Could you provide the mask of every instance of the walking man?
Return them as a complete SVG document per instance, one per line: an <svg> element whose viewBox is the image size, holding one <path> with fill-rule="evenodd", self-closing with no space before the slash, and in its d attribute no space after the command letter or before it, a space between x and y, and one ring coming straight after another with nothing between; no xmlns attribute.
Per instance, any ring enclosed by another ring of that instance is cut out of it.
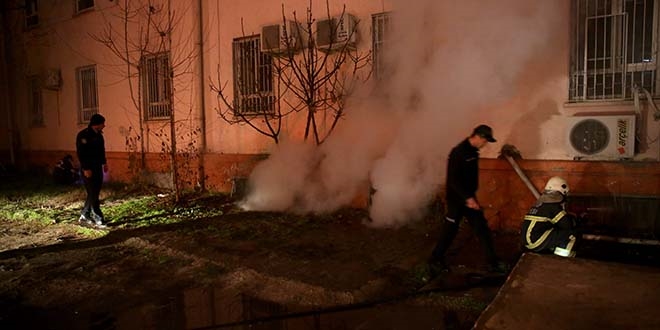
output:
<svg viewBox="0 0 660 330"><path fill-rule="evenodd" d="M105 227L103 214L100 208L100 202L99 197L101 188L103 181L103 173L108 171L105 153L104 139L102 133L102 131L105 126L105 118L99 114L94 114L90 119L88 127L80 131L77 136L76 141L77 154L83 175L83 179L87 195L79 220L82 223L94 224L98 227Z"/></svg>
<svg viewBox="0 0 660 330"><path fill-rule="evenodd" d="M443 272L448 272L449 268L445 260L445 254L455 238L459 228L460 221L465 217L474 233L478 238L485 252L490 271L504 273L507 267L499 261L494 249L490 230L482 209L476 198L478 186L478 170L479 150L491 142L496 142L491 127L484 125L480 125L473 129L472 134L452 149L449 156L448 161L446 184L446 217L442 225L440 237L433 251L429 264L431 276L435 277Z"/></svg>

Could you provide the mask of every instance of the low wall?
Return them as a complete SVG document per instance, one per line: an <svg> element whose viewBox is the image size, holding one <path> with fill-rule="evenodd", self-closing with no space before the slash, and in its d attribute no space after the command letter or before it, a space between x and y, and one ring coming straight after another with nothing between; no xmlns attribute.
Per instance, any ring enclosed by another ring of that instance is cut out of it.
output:
<svg viewBox="0 0 660 330"><path fill-rule="evenodd" d="M526 175L537 189L541 190L549 178L553 176L560 176L568 181L572 196L610 196L614 198L633 197L650 197L657 198L660 194L660 162L602 162L547 160L519 160L518 164ZM478 194L479 201L486 207L486 215L493 229L507 229L518 228L523 217L535 200L532 194L507 161L500 159L480 159L480 190ZM654 216L657 217L657 210Z"/></svg>
<svg viewBox="0 0 660 330"><path fill-rule="evenodd" d="M518 164L536 188L540 191L549 177L558 176L565 178L569 183L572 196L611 196L615 198L638 197L652 200L660 197L660 162L599 162L560 160L519 160ZM517 230L524 215L535 200L532 194L507 161L502 159L480 159L480 186L478 197L485 210L490 226L496 230ZM205 186L210 190L229 193L232 189L232 177L247 177L252 169L268 155L240 154L205 154L203 159L205 178ZM111 180L128 182L137 176L146 175L135 171L138 160L135 155L122 152L107 152L108 164L111 170L108 177ZM52 169L53 165L66 154L76 154L70 151L42 151L22 154L24 165L34 168ZM170 166L168 161L158 154L146 154L145 161L150 173L168 173ZM196 174L199 169L200 160L196 158L181 162L188 166L180 172ZM648 226L655 226L660 210L651 208L647 211ZM367 187L364 196L356 196L353 205L359 207L367 207Z"/></svg>

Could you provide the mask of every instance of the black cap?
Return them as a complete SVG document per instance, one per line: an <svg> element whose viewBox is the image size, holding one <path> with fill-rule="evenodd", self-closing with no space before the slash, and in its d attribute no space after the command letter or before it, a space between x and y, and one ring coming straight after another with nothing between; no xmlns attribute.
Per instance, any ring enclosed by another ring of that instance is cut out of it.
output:
<svg viewBox="0 0 660 330"><path fill-rule="evenodd" d="M496 140L493 136L493 133L492 128L486 125L483 124L476 127L473 132L472 135L476 135L480 136L484 138L489 142L496 142Z"/></svg>
<svg viewBox="0 0 660 330"><path fill-rule="evenodd" d="M103 124L105 123L105 118L101 115L97 113L92 115L89 122L89 126L93 126Z"/></svg>

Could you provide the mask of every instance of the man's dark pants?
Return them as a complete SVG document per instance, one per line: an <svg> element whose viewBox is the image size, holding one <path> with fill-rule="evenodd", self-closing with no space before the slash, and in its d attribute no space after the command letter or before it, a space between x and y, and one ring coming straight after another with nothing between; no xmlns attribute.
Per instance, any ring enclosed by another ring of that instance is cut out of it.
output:
<svg viewBox="0 0 660 330"><path fill-rule="evenodd" d="M448 202L446 218L443 222L441 229L441 233L437 244L432 253L432 262L444 264L445 262L444 256L457 235L460 222L465 216L472 230L478 238L484 250L488 264L493 265L497 264L498 260L495 252L490 230L488 227L487 221L482 210L474 210L464 205L464 202Z"/></svg>
<svg viewBox="0 0 660 330"><path fill-rule="evenodd" d="M100 208L100 202L99 197L103 181L103 174L102 167L92 169L92 175L88 178L83 176L84 180L84 183L87 195L84 206L82 210L82 215L87 217L91 216L91 211L102 218L104 217Z"/></svg>

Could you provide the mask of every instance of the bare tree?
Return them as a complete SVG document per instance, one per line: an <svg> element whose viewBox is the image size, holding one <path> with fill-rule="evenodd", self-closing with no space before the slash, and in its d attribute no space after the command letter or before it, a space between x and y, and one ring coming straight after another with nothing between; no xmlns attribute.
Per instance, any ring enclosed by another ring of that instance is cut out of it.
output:
<svg viewBox="0 0 660 330"><path fill-rule="evenodd" d="M271 66L274 79L272 92L257 88L263 84L258 77L252 81L235 74L233 87L234 91L233 101L226 91L227 84L211 84L211 88L217 95L219 105L217 111L221 118L228 123L233 124L243 123L278 143L284 117L303 112L306 116L304 136L305 141L311 138L318 146L332 133L338 122L344 116L344 101L351 92L356 82L367 79L372 71L363 69L370 68L371 52L360 53L352 42L357 34L358 21L346 13L345 6L339 16L330 16L329 4L326 0L326 20L316 22L310 1L304 17L301 22L294 11L291 19L286 16L284 4L282 7L282 25L280 38L260 47L277 51L261 53L262 61ZM236 98L238 92L247 90L258 99L267 101L257 102L261 109L253 109L243 100ZM240 61L243 54L239 46L234 46L233 61ZM324 119L329 118L329 124L324 129L318 124ZM268 42L268 38L262 36L260 40ZM218 72L218 83L222 80Z"/></svg>
<svg viewBox="0 0 660 330"><path fill-rule="evenodd" d="M168 155L172 176L172 182L177 202L180 197L180 178L178 159L189 161L189 157L182 156L177 148L177 139L188 138L187 151L193 150L198 129L190 126L191 113L187 118L175 118L175 77L190 73L193 60L198 56L196 47L187 47L183 44L173 44L173 32L179 27L183 14L173 12L171 0L123 0L118 4L119 14L106 20L105 29L100 33L91 37L102 44L125 65L123 74L128 83L133 109L137 112L138 124L137 131L128 130L138 136L127 135L126 142L129 151L139 150L140 158L139 165L141 171L145 170L145 139L146 133L161 140L161 153ZM154 116L169 119L159 129L147 128L145 121ZM191 35L182 39L194 40Z"/></svg>

